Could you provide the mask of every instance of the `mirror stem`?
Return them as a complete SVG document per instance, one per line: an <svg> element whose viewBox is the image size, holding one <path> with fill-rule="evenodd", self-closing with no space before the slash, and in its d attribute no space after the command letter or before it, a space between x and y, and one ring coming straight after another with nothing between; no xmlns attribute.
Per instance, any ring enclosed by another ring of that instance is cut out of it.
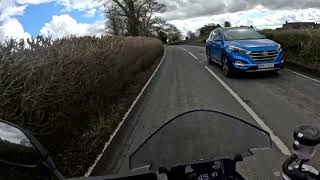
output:
<svg viewBox="0 0 320 180"><path fill-rule="evenodd" d="M50 158L52 157L46 157L48 158L44 161L43 162L43 163L51 172L52 173L60 180L64 180L65 179L62 174L58 171L52 159Z"/></svg>
<svg viewBox="0 0 320 180"><path fill-rule="evenodd" d="M64 180L65 179L61 173L60 173L57 169L53 171L53 174L60 180Z"/></svg>

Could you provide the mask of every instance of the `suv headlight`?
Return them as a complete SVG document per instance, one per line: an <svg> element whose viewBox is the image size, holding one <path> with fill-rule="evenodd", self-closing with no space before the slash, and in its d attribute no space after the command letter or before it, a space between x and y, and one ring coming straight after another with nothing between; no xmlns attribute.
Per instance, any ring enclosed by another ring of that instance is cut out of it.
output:
<svg viewBox="0 0 320 180"><path fill-rule="evenodd" d="M282 51L281 44L278 44L277 50L278 52Z"/></svg>
<svg viewBox="0 0 320 180"><path fill-rule="evenodd" d="M233 52L236 52L245 54L249 54L251 52L244 49L234 46L228 46L227 49Z"/></svg>

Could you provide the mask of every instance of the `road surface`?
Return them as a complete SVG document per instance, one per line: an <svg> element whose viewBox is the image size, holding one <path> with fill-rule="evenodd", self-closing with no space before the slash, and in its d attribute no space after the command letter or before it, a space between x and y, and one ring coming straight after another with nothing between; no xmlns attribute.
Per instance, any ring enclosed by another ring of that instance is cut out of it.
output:
<svg viewBox="0 0 320 180"><path fill-rule="evenodd" d="M169 46L162 64L146 90L113 140L90 175L102 175L129 172L128 157L151 133L171 118L186 111L194 109L211 109L227 113L245 120L257 126L262 125L251 115L253 113L257 115L265 126L270 129L279 140L278 144L273 143L273 150L257 151L254 156L245 159L238 168L240 173L248 179L280 179L281 165L286 156L285 147L291 148L293 128L301 124L320 124L320 85L319 81L302 76L286 70L282 71L278 74L261 74L245 75L239 78L230 79L223 76L220 68L216 65L212 65L207 62L204 48L196 46ZM320 168L320 155L311 163ZM236 99L235 93L252 112ZM280 148L282 142L285 148Z"/></svg>

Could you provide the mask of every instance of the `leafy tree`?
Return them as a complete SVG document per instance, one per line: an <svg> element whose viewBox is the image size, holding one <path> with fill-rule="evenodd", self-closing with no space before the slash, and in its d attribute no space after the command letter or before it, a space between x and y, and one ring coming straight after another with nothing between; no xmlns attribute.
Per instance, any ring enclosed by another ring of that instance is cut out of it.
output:
<svg viewBox="0 0 320 180"><path fill-rule="evenodd" d="M194 32L190 31L187 32L187 37L190 39L195 39L196 38L196 34Z"/></svg>
<svg viewBox="0 0 320 180"><path fill-rule="evenodd" d="M182 35L180 31L175 25L168 23L162 23L164 24L160 24L162 25L157 28L159 28L158 32L161 31L165 33L166 33L167 37L167 39L170 43L171 42L175 41L180 40Z"/></svg>
<svg viewBox="0 0 320 180"><path fill-rule="evenodd" d="M208 35L209 34L215 29L221 27L218 23L217 25L215 24L210 24L206 25L202 27L199 29L198 30L200 36L204 35Z"/></svg>
<svg viewBox="0 0 320 180"><path fill-rule="evenodd" d="M231 23L228 21L227 20L224 24L224 27L231 27Z"/></svg>
<svg viewBox="0 0 320 180"><path fill-rule="evenodd" d="M159 31L157 35L158 39L159 39L165 44L166 44L168 40L168 36L165 32L161 31Z"/></svg>

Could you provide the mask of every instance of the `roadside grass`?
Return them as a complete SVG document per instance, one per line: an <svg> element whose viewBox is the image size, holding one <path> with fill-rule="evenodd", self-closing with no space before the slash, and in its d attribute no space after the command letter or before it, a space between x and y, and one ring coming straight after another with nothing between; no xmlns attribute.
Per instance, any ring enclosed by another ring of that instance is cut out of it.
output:
<svg viewBox="0 0 320 180"><path fill-rule="evenodd" d="M31 131L50 152L59 170L68 177L75 176L82 176L93 162L102 149L104 144L120 121L127 110L159 62L164 50L161 42L157 39L141 37L103 37L99 38L93 37L72 37L55 40L39 38L26 41L9 41L5 44L0 45L0 118L14 123ZM32 170L20 168L11 168L0 166L2 172L7 172L0 175L8 179L22 179L18 175L32 176L31 179L35 179L43 169L36 169Z"/></svg>

